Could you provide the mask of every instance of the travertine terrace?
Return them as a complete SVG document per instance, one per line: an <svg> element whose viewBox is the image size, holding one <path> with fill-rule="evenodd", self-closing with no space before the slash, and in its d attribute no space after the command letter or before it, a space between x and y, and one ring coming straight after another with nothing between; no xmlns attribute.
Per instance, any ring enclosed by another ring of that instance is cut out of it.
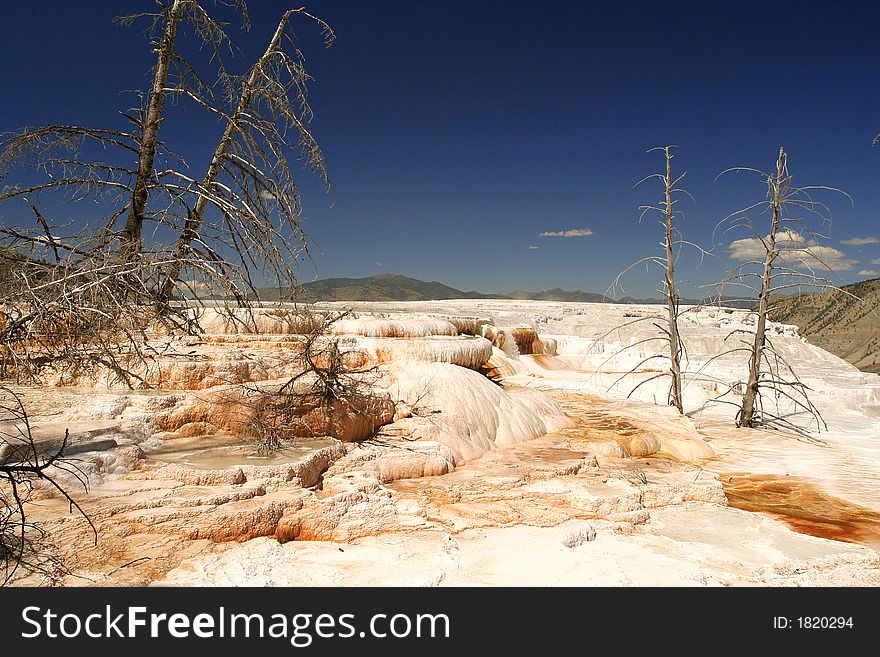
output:
<svg viewBox="0 0 880 657"><path fill-rule="evenodd" d="M730 407L712 400L741 376L742 363L734 356L714 359L733 326L749 326L745 311L706 307L684 314L681 326L688 348L685 418L666 406L665 381L650 381L628 397L634 385L664 369L662 358L629 372L663 345L648 343L625 349L655 331L649 322L608 329L656 311L655 307L520 301L458 300L347 304L354 312L331 329L367 365L380 402L349 422L342 440L307 436L266 457L258 457L242 430L254 410L242 401L241 387L263 389L289 378L305 326L298 311L275 306L258 312L251 322L231 322L210 310L203 319L205 335L183 339L155 337L156 359L141 373L149 389L127 391L104 372L57 373L38 388L19 388L34 416L38 439L52 440L69 428L72 452L91 481L88 492L68 483L98 529L97 545L82 519L46 492L31 514L42 523L67 570L19 578L19 585L332 585L343 584L460 585L685 585L790 584L873 585L880 583L880 503L875 494L880 478L880 376L864 373L801 339L791 326L773 325L774 338L809 385L829 427L814 438L733 427ZM319 304L318 310L339 310L343 304Z"/></svg>

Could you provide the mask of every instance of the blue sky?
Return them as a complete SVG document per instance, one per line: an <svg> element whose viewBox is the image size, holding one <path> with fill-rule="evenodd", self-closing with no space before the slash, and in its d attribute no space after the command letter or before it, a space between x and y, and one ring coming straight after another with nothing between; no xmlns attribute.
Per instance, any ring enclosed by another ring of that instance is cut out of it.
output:
<svg viewBox="0 0 880 657"><path fill-rule="evenodd" d="M302 270L302 279L368 275L388 271L486 292L558 287L604 292L618 271L637 258L655 253L660 235L654 221L638 221L638 206L660 198L657 182L632 186L661 165L660 154L645 152L657 145L677 144L675 165L688 173L684 184L696 201L683 201L685 237L710 248L714 225L726 214L763 197L761 180L743 174L716 176L731 166L773 167L778 146L785 145L796 182L841 187L854 199L827 195L834 219L826 245L840 252L840 282L855 281L880 270L880 204L880 146L870 146L880 127L880 54L875 43L880 7L865 4L775 3L471 2L313 0L306 7L331 23L338 37L332 49L322 50L317 29L301 25L302 44L312 76L313 131L326 152L333 186L329 193L306 171L300 178L304 227L315 243L315 267ZM118 113L135 103L125 90L147 87L150 56L141 29L115 26L112 16L151 9L151 1L75 2L37 1L5 4L0 59L5 91L0 110L0 131L49 122L122 127ZM164 136L198 171L222 128L196 108L180 106L164 128ZM241 69L260 52L286 2L250 1L252 31L229 30L242 52ZM714 280L733 263L729 244L748 234L725 234L714 247L718 256L700 264L695 254L682 258L681 275L697 283ZM627 294L654 295L658 278L639 270L625 279ZM564 230L592 234L568 237L540 235ZM0 216L12 221L17 210L0 207ZM843 244L857 237L870 243Z"/></svg>

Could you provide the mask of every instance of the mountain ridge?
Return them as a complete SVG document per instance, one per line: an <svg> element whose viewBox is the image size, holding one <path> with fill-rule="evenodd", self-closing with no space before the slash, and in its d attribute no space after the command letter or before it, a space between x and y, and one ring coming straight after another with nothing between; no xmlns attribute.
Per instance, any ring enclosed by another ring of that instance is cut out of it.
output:
<svg viewBox="0 0 880 657"><path fill-rule="evenodd" d="M637 299L629 296L616 300L603 294L578 290L570 291L558 288L540 291L516 290L505 293L484 293L473 291L463 291L436 281L428 282L394 273L380 273L368 277L352 278L341 277L322 279L302 284L295 297L302 302L336 301L426 301L448 299L500 299L595 303L658 304L666 302L655 298ZM275 288L260 289L260 298L267 301L276 301L283 295ZM682 304L698 304L698 299L681 299ZM752 303L740 304L749 307Z"/></svg>
<svg viewBox="0 0 880 657"><path fill-rule="evenodd" d="M428 282L396 274L383 273L363 278L348 278L342 277L321 279L300 285L296 295L299 300L308 302L327 301L414 301L444 299L484 298L494 298L494 296L473 291L462 291L436 281ZM273 288L260 289L260 298L264 300L279 300L280 290Z"/></svg>

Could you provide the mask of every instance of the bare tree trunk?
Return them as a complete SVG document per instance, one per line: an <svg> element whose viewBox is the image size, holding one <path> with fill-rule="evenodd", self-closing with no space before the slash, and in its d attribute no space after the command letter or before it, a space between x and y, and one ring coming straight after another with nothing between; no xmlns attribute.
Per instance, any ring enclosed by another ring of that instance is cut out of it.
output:
<svg viewBox="0 0 880 657"><path fill-rule="evenodd" d="M47 544L42 539L43 531L27 517L34 481L40 480L50 485L69 503L71 512L74 508L83 516L91 528L96 542L97 533L93 522L66 489L70 485L64 480L58 481L58 470L71 475L87 490L89 477L76 465L75 459L65 459L64 451L68 444L69 435L66 429L62 440L36 443L32 430L31 420L21 398L10 389L0 384L0 572L0 588L12 581L19 567L24 567L25 572L40 572L45 574L64 566L62 562L51 554Z"/></svg>
<svg viewBox="0 0 880 657"><path fill-rule="evenodd" d="M782 205L784 200L783 182L786 166L786 155L782 146L778 155L776 177L770 181L770 203L772 210L772 222L769 236L764 240L765 256L761 290L759 297L758 313L755 337L751 350L749 369L749 377L742 404L737 420L737 426L751 426L755 423L756 407L762 359L766 341L766 326L773 276L774 262L779 253L777 246L777 234L780 223Z"/></svg>
<svg viewBox="0 0 880 657"><path fill-rule="evenodd" d="M677 322L678 304L675 279L675 259L673 251L673 222L674 216L672 196L674 182L671 176L671 150L668 145L664 150L666 161L665 192L665 237L666 263L665 282L667 301L670 356L670 370L672 379L669 394L669 405L676 407L680 413L684 414L682 395L682 379L680 359L681 355L681 344Z"/></svg>
<svg viewBox="0 0 880 657"><path fill-rule="evenodd" d="M162 117L162 112L170 63L174 48L177 26L181 19L186 0L175 0L167 14L164 30L158 49L156 68L141 132L138 167L128 216L123 232L121 249L127 260L142 249L142 230L147 202L149 181L152 174L157 144L157 136Z"/></svg>
<svg viewBox="0 0 880 657"><path fill-rule="evenodd" d="M233 45L221 26L195 0L161 0L158 11L119 18L125 26L145 16L152 20L148 30L153 69L131 132L62 125L29 128L0 135L0 169L17 168L38 167L46 179L35 184L3 185L0 204L17 198L27 202L37 219L33 225L0 226L0 372L37 379L41 371L56 367L87 373L93 367L111 370L125 384L147 385L140 375L143 365L154 357L148 344L150 328L158 324L172 334L198 332L198 319L187 306L166 303L166 275L191 270L199 283L189 287L196 304L207 295L232 299L246 309L259 275L283 282L296 279L292 267L306 247L300 224L300 199L289 161L301 159L328 182L323 154L305 125L313 117L306 96L309 79L302 52L295 47L291 14L300 14L320 25L327 47L333 41L332 29L323 21L299 8L285 13L264 57L241 77L228 74L221 54ZM221 141L206 153L207 172L193 180L184 162L179 170L161 138L172 107L163 100L173 93L223 118ZM59 194L59 201L93 199L99 207L91 230L74 232L44 216L35 198L42 191ZM184 25L191 27L198 43L212 49L222 93L179 52ZM83 140L115 153L96 162L75 148ZM244 0L229 0L228 5L244 10ZM297 158L288 157L298 145Z"/></svg>
<svg viewBox="0 0 880 657"><path fill-rule="evenodd" d="M210 190L219 176L222 166L242 119L247 113L251 105L253 87L264 65L274 52L279 48L284 31L290 16L294 12L289 10L283 15L265 52L252 68L243 86L241 95L234 114L230 118L213 154L201 184L201 190ZM162 289L162 295L165 300L170 298L176 281L183 267L185 256L201 225L208 202L208 198L204 193L200 192L194 207L188 214L180 237L176 244L170 268Z"/></svg>
<svg viewBox="0 0 880 657"><path fill-rule="evenodd" d="M683 415L683 377L681 360L685 349L678 325L679 299L675 270L676 260L683 245L689 245L702 253L706 252L695 244L684 240L675 225L677 213L675 194L681 193L691 196L679 185L686 176L684 172L673 179L671 162L673 145L650 148L647 152L662 151L665 157L665 169L644 178L635 185L656 178L663 183L663 197L657 204L640 206L640 223L646 214L656 212L661 218L658 222L662 228L664 237L660 244L664 250L663 255L650 255L635 261L617 275L609 290L617 287L622 276L639 265L656 265L662 272L663 287L659 292L665 297L666 313L660 311L616 327L612 331L643 321L649 321L663 336L645 338L627 346L624 350L629 349L658 340L666 342L669 351L659 351L643 359L623 376L631 375L650 360L669 360L669 369L644 379L629 391L630 397L642 386L661 378L670 377L667 404L674 407Z"/></svg>

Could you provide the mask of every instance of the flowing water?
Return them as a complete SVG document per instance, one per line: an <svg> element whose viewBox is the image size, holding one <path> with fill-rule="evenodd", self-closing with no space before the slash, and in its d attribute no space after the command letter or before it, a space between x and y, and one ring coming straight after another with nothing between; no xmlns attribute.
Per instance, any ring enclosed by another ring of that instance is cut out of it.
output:
<svg viewBox="0 0 880 657"><path fill-rule="evenodd" d="M827 494L821 488L800 478L768 475L729 474L722 476L722 483L730 505L747 511L767 513L781 520L794 530L802 533L840 541L866 544L880 550L880 513L867 508Z"/></svg>

